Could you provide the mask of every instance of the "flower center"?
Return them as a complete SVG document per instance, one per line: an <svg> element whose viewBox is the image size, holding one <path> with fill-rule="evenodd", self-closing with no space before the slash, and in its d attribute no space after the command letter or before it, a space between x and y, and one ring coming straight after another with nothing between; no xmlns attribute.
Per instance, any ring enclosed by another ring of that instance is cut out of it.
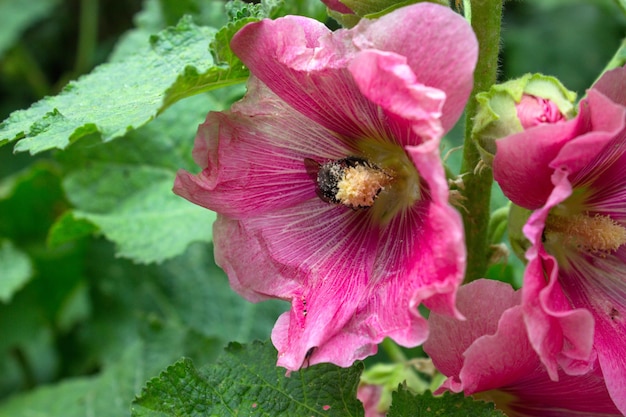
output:
<svg viewBox="0 0 626 417"><path fill-rule="evenodd" d="M566 216L557 215L552 213L548 216L544 233L544 240L546 245L558 251L560 245L563 245L596 254L607 254L616 250L621 246L626 243L626 229L610 217L605 215L598 214L591 216L587 214L577 214Z"/></svg>
<svg viewBox="0 0 626 417"><path fill-rule="evenodd" d="M351 156L338 160L319 164L312 159L306 158L305 163L308 172L316 181L316 192L322 200L331 203L342 204L353 209L363 209L371 207L382 190L393 180L392 176L376 165L363 158Z"/></svg>
<svg viewBox="0 0 626 417"><path fill-rule="evenodd" d="M364 140L359 142L359 149L363 155L367 155L370 161L380 167L391 176L391 180L381 193L371 210L371 218L380 225L385 225L398 214L403 213L415 207L418 202L425 198L428 191L421 179L414 164L405 151L403 147L389 141L375 140Z"/></svg>
<svg viewBox="0 0 626 417"><path fill-rule="evenodd" d="M360 165L346 169L342 178L337 185L338 191L335 197L343 204L352 207L371 207L375 199L378 195L391 180L390 176L381 170L370 168L366 166Z"/></svg>
<svg viewBox="0 0 626 417"><path fill-rule="evenodd" d="M337 160L319 163L309 158L303 159L308 175L316 182L316 193L321 200L334 204L341 204L354 210L368 209L369 218L379 225L385 225L398 214L411 209L423 198L427 189L422 182L415 166L402 146L383 140L365 139L358 142L357 156L350 156Z"/></svg>

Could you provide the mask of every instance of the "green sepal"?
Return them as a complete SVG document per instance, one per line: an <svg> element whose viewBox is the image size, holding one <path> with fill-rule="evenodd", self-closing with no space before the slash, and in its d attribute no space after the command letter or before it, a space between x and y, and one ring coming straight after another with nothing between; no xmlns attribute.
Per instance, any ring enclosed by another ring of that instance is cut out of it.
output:
<svg viewBox="0 0 626 417"><path fill-rule="evenodd" d="M344 27L353 27L362 18L375 19L385 15L399 8L422 2L429 2L449 7L449 0L405 0L401 1L395 0L340 0L341 3L352 10L355 14L345 14L335 11L329 9L328 13L332 18L336 20Z"/></svg>
<svg viewBox="0 0 626 417"><path fill-rule="evenodd" d="M525 253L530 246L530 241L525 237L522 229L526 223L532 212L533 211L511 204L509 213L508 228L508 233L511 247L516 256L525 263L526 263Z"/></svg>
<svg viewBox="0 0 626 417"><path fill-rule="evenodd" d="M372 12L366 13L363 17L370 19L378 18L395 10L403 7L418 3L425 2L429 2L449 7L449 4L447 0L406 0L404 1L382 1L378 4L387 6L382 9L376 10Z"/></svg>
<svg viewBox="0 0 626 417"><path fill-rule="evenodd" d="M507 225L510 208L510 204L496 209L492 214L488 226L488 242L492 245L500 243L507 229Z"/></svg>
<svg viewBox="0 0 626 417"><path fill-rule="evenodd" d="M347 28L351 28L355 26L359 22L361 18L355 14L346 13L346 14L338 12L329 8L327 10L328 15L339 23L342 27Z"/></svg>

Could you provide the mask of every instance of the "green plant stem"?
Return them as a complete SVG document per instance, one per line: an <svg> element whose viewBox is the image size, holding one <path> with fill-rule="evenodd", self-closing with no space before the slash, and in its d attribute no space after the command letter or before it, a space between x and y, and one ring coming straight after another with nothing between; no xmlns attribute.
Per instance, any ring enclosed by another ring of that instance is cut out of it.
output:
<svg viewBox="0 0 626 417"><path fill-rule="evenodd" d="M402 350L394 341L386 337L381 344L381 346L387 355L388 355L392 362L397 363L406 363L407 359Z"/></svg>
<svg viewBox="0 0 626 417"><path fill-rule="evenodd" d="M74 69L75 75L79 75L88 72L93 65L96 46L97 42L98 26L98 11L99 7L98 0L81 0L80 11L79 35L77 53Z"/></svg>
<svg viewBox="0 0 626 417"><path fill-rule="evenodd" d="M473 123L477 110L476 94L487 90L496 82L502 8L503 0L471 0L472 26L479 43L479 55L474 77L474 86L470 100L466 108L466 117L464 151L461 172L466 174L463 178L467 200L464 205L466 210L462 210L468 253L466 277L464 281L468 282L484 276L487 266L488 259L487 244L487 231L489 219L489 209L491 190L493 179L491 170L487 168L475 171L480 159L479 151L471 138Z"/></svg>

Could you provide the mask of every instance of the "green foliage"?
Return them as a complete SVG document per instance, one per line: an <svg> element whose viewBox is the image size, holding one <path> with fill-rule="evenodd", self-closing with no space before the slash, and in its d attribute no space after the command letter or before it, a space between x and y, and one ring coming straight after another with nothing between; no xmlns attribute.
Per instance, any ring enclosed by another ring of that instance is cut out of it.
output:
<svg viewBox="0 0 626 417"><path fill-rule="evenodd" d="M41 274L18 293L10 305L0 307L0 353L6 356L0 360L0 381L17 383L24 379L28 368L37 372L27 377L38 383L51 380L57 372L84 374L86 370L102 367L102 371L89 378L79 377L68 379L63 383L17 396L0 407L0 417L28 416L38 413L51 417L93 416L127 416L129 403L145 381L183 355L202 363L213 361L222 346L229 340L249 341L255 338L267 337L274 322L285 306L280 302L248 303L232 292L222 271L213 264L210 246L195 244L183 255L160 265L143 266L115 259L110 245L95 241L79 259L89 259L80 273L66 273L71 278L64 284L59 277L52 277L49 272ZM54 359L71 353L71 367ZM81 295L83 310L77 309ZM76 277L84 277L79 283L72 280ZM56 319L57 325L46 318ZM73 348L64 347L70 342Z"/></svg>
<svg viewBox="0 0 626 417"><path fill-rule="evenodd" d="M0 236L10 237L17 243L27 243L40 238L46 234L48 229L58 214L68 207L64 198L60 183L61 179L60 171L57 165L53 163L41 161L14 175L3 179L0 183Z"/></svg>
<svg viewBox="0 0 626 417"><path fill-rule="evenodd" d="M506 417L501 411L495 409L493 403L488 403L481 401L475 401L470 397L466 397L462 394L452 394L447 392L440 396L434 396L429 392L417 396L411 393L405 388L400 386L398 391L394 392L392 404L387 417L465 417L469 416L476 417Z"/></svg>
<svg viewBox="0 0 626 417"><path fill-rule="evenodd" d="M3 55L7 48L11 47L19 38L21 34L26 28L45 16L61 1L57 0L33 0L28 2L28 7L24 7L24 4L16 1L8 0L2 0L0 3L0 38L0 57Z"/></svg>
<svg viewBox="0 0 626 417"><path fill-rule="evenodd" d="M94 224L86 220L82 220L75 217L73 211L67 211L57 219L57 221L51 226L47 240L47 244L52 248L55 248L66 243L74 241L90 235L98 230Z"/></svg>
<svg viewBox="0 0 626 417"><path fill-rule="evenodd" d="M228 24L227 26L218 31L211 43L211 50L213 54L214 64L207 70L203 72L198 71L197 67L189 65L185 67L184 72L178 77L173 85L166 91L164 101L164 108L183 98L211 89L223 87L243 82L247 79L249 72L237 57L232 52L229 45L230 41L236 32L247 23L257 20L253 18L246 18Z"/></svg>
<svg viewBox="0 0 626 417"><path fill-rule="evenodd" d="M184 19L176 27L168 29L153 37L150 46L143 53L132 56L123 61L101 65L89 75L67 85L60 95L47 98L33 105L30 109L14 112L0 127L0 143L21 139L16 146L16 151L28 151L32 154L53 148L64 149L72 142L91 134L98 133L106 141L122 136L130 129L136 128L152 119L163 107L164 92L188 66L196 65L202 73L213 64L206 47L206 39L214 34L214 30L196 26L188 19Z"/></svg>
<svg viewBox="0 0 626 417"><path fill-rule="evenodd" d="M277 417L282 416L363 416L362 404L356 399L356 389L363 366L358 364L346 369L327 364L318 365L293 373L288 377L284 375L284 369L275 367L276 353L270 343L256 342L250 345L230 344L216 364L197 369L191 360L183 359L172 365L157 378L151 380L133 404L132 413L133 417L166 417L252 415Z"/></svg>
<svg viewBox="0 0 626 417"><path fill-rule="evenodd" d="M255 11L254 17L244 17L231 23L220 31L213 28L195 25L190 16L183 17L178 24L150 37L150 43L135 51L137 39L121 53L116 54L118 60L101 65L91 73L67 85L59 95L46 98L36 103L29 109L15 112L0 125L0 145L17 140L16 151L28 151L33 154L52 149L65 149L70 143L94 134L99 135L105 143L143 125L180 99L205 91L243 82L247 77L248 71L232 53L229 46L230 38L244 24L257 19L265 13L269 13L276 7L264 4L264 8ZM236 13L238 18L246 13ZM216 63L212 54L219 58ZM208 49L210 43L213 50Z"/></svg>
<svg viewBox="0 0 626 417"><path fill-rule="evenodd" d="M39 245L28 246L28 254L35 273L27 284L13 295L10 303L0 305L0 381L0 394L5 394L18 388L31 386L52 380L59 370L60 362L55 339L88 316L88 308L85 304L85 287L80 273L84 254L81 246L72 245L52 251L43 251Z"/></svg>
<svg viewBox="0 0 626 417"><path fill-rule="evenodd" d="M8 240L0 239L0 271L2 271L0 278L0 302L6 302L10 301L14 293L22 287L31 277L33 273L33 268L29 257L23 252L18 249Z"/></svg>
<svg viewBox="0 0 626 417"><path fill-rule="evenodd" d="M164 349L166 340L178 341L181 329L162 329L153 332L161 337L163 345L159 345L159 355L154 355L155 346L146 341L139 341L131 344L117 361L107 366L103 372L96 376L75 378L53 386L40 388L30 393L14 397L0 407L0 417L26 417L37 415L52 417L82 417L86 416L117 417L128 415L129 402L135 394L138 386L142 381L153 375L175 357L171 350Z"/></svg>
<svg viewBox="0 0 626 417"><path fill-rule="evenodd" d="M85 221L90 223L118 246L118 255L142 262L158 262L182 253L191 241L211 241L213 222L216 214L192 204L170 192L177 169L196 170L190 156L197 125L203 121L208 110L219 107L219 103L207 95L200 95L179 103L151 123L126 135L123 141L115 141L103 144L93 137L71 147L59 157L67 169L63 183L68 199L76 209L55 224L50 237L51 241L66 240L70 235L89 231Z"/></svg>

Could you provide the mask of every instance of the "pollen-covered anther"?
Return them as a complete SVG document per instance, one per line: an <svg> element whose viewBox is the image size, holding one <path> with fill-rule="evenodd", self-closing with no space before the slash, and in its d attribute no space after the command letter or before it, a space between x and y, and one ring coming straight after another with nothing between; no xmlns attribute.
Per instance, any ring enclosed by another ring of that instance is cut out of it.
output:
<svg viewBox="0 0 626 417"><path fill-rule="evenodd" d="M379 169L375 169L362 165L346 168L341 179L337 184L337 190L336 199L341 203L348 206L358 208L371 207L379 193L390 183L391 177L386 173Z"/></svg>
<svg viewBox="0 0 626 417"><path fill-rule="evenodd" d="M610 252L617 250L621 246L626 244L626 228L608 216L598 214L591 216L584 214L577 214L568 216L549 216L546 226L546 234L556 234L560 235L562 243L573 245L581 249L595 253Z"/></svg>

